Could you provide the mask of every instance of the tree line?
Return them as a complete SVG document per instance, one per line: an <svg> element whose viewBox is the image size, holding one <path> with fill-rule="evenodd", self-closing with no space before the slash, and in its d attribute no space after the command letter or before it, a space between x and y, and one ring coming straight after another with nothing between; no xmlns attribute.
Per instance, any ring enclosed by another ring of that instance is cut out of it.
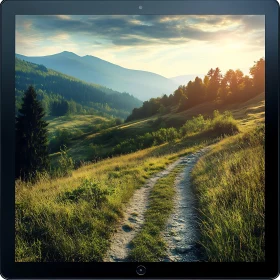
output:
<svg viewBox="0 0 280 280"><path fill-rule="evenodd" d="M183 111L202 103L214 101L214 102L227 104L244 102L264 91L265 87L265 60L261 57L250 69L250 76L246 75L239 69L235 70L229 69L223 76L219 67L210 69L204 79L196 77L194 81L189 81L187 85L181 85L175 90L173 94L167 95L157 98L153 98L143 103L142 107L133 109L132 113L127 117L126 122L149 117L158 113L163 114L170 112L172 107L176 106L178 112Z"/></svg>

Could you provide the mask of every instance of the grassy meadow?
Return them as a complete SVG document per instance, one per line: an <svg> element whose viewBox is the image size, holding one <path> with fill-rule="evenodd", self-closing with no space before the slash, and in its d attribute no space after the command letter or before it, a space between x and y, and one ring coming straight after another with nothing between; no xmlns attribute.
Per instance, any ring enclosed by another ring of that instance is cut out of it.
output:
<svg viewBox="0 0 280 280"><path fill-rule="evenodd" d="M16 180L16 262L27 262L61 261L66 262L96 262L103 260L110 245L110 239L115 231L118 223L122 217L127 203L136 189L141 188L149 177L162 170L181 156L192 153L208 145L213 145L211 151L198 162L192 174L193 186L198 196L201 216L201 244L209 261L264 261L264 132L262 124L264 120L264 101L261 95L241 105L232 106L229 111L224 110L216 111L209 105L209 113L200 116L193 108L188 111L173 115L173 121L184 119L183 124L173 128L154 126L160 116L109 127L94 133L88 133L86 123L98 124L101 119L96 117L84 116L74 119L63 117L52 119L49 126L51 134L55 135L55 128L73 130L77 129L82 131L80 138L70 140L69 154L75 161L95 145L98 150L112 151L117 142L130 147L129 151L108 157L103 156L98 162L86 162L68 173L63 177L53 178L48 174L43 174L35 184ZM168 176L158 181L151 193L150 206L145 215L145 221L142 229L133 241L130 257L132 261L155 261L164 256L166 246L161 237L161 233L173 208L174 181L179 169L174 169ZM52 156L59 159L61 153L57 153ZM171 116L167 115L163 121L167 121ZM112 132L117 133L111 138Z"/></svg>
<svg viewBox="0 0 280 280"><path fill-rule="evenodd" d="M198 140L198 142L189 142L174 144L164 144L158 147L154 147L131 154L102 161L75 170L70 177L55 179L43 178L34 185L29 185L20 181L16 182L16 261L101 261L109 245L109 238L113 233L117 222L121 217L126 203L132 195L134 190L141 187L151 175L163 169L167 164L172 162L182 155L190 153L197 149L206 145L205 141ZM91 184L85 183L85 179L97 186L97 189L107 194L101 204L97 204Z"/></svg>

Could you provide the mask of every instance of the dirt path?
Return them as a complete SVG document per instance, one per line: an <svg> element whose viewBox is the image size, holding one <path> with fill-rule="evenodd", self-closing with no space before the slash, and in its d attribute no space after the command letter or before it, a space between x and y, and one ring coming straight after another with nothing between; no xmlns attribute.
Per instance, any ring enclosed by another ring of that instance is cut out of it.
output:
<svg viewBox="0 0 280 280"><path fill-rule="evenodd" d="M144 222L144 214L148 206L148 200L150 192L158 179L168 175L176 166L182 162L183 158L180 159L171 164L164 170L156 174L148 180L146 184L140 189L136 190L125 211L123 220L118 227L116 232L112 238L112 243L108 253L104 260L106 262L125 262L129 252L130 248L130 243L135 236L141 228Z"/></svg>
<svg viewBox="0 0 280 280"><path fill-rule="evenodd" d="M196 204L197 202L191 187L190 174L197 161L209 148L204 148L196 153L184 158L182 162L186 166L183 170L177 177L175 183L177 192L175 197L176 201L173 213L170 217L165 231L163 234L164 239L167 244L167 256L164 262L194 262L203 260L198 244L196 243L199 239L198 224L198 218L196 209L197 205Z"/></svg>
<svg viewBox="0 0 280 280"><path fill-rule="evenodd" d="M176 200L177 201L174 212L170 218L164 236L169 248L168 253L168 257L163 261L195 261L197 257L197 253L195 253L195 242L197 238L196 221L196 217L194 209L195 205L195 199L190 187L190 179L189 173L201 155L205 152L207 148L205 148L195 153L181 158L171 164L164 170L158 173L148 180L146 184L140 189L136 190L125 211L123 220L121 222L112 238L112 244L104 260L106 262L126 262L130 249L130 243L139 231L144 223L144 216L145 212L148 207L149 195L157 180L169 174L177 165L182 164L187 166L176 178L177 194Z"/></svg>

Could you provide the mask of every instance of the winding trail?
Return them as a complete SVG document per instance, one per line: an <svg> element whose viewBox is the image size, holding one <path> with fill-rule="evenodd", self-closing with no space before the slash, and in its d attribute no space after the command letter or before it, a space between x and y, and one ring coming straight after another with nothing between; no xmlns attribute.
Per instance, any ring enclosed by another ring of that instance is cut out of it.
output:
<svg viewBox="0 0 280 280"><path fill-rule="evenodd" d="M167 257L162 261L169 262L192 262L203 261L203 257L200 251L200 248L197 242L199 239L198 223L197 206L197 201L191 187L191 178L190 174L198 159L210 148L207 147L183 159L182 163L186 166L177 177L175 182L176 190L176 195L175 197L176 201L174 210L168 221L165 232L163 233L163 237L167 245Z"/></svg>
<svg viewBox="0 0 280 280"><path fill-rule="evenodd" d="M175 182L177 187L177 202L174 211L168 222L168 224L163 236L170 248L168 251L168 255L164 261L195 261L197 253L190 253L191 249L195 249L194 245L197 237L196 222L196 217L194 207L195 203L195 199L190 187L190 178L189 174L200 156L205 152L207 147L197 152L187 156L182 157L173 163L167 166L167 168L148 179L146 184L141 188L135 191L125 210L124 217L118 226L115 233L112 238L112 242L104 261L107 262L126 262L129 254L131 242L141 228L144 222L144 216L149 204L149 196L151 191L157 180L166 176L179 164L186 165L186 168L177 177ZM176 236L172 236L173 231L177 233Z"/></svg>

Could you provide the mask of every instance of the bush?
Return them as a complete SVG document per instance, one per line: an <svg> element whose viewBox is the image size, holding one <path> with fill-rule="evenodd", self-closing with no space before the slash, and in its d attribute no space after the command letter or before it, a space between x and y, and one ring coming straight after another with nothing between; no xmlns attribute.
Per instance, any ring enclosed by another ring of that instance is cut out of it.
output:
<svg viewBox="0 0 280 280"><path fill-rule="evenodd" d="M237 126L233 121L229 120L223 120L219 119L221 120L216 120L213 124L211 130L216 133L214 134L221 135L234 135L234 134L239 132L239 130Z"/></svg>
<svg viewBox="0 0 280 280"><path fill-rule="evenodd" d="M237 127L237 122L233 119L232 114L228 111L227 111L222 114L220 114L216 109L213 113L213 119L211 123L210 130L215 133L214 134L218 136L221 135L233 135L239 132L238 125Z"/></svg>
<svg viewBox="0 0 280 280"><path fill-rule="evenodd" d="M133 152L138 150L139 144L140 143L137 143L136 139L134 139L130 138L116 145L113 149L113 154L125 154Z"/></svg>
<svg viewBox="0 0 280 280"><path fill-rule="evenodd" d="M58 163L58 167L59 175L63 177L66 176L71 176L74 169L75 164L74 163L73 159L69 156L68 151L66 146L63 146L60 151L61 155Z"/></svg>
<svg viewBox="0 0 280 280"><path fill-rule="evenodd" d="M100 156L99 153L100 149L103 148L103 145L97 145L93 143L92 142L89 146L89 154L91 159L95 159L99 157Z"/></svg>
<svg viewBox="0 0 280 280"><path fill-rule="evenodd" d="M215 136L232 135L238 133L239 131L237 123L233 118L231 112L227 111L221 114L216 109L213 113L213 118L206 119L201 115L196 116L198 117L193 117L193 119L188 121L181 127L180 132L181 137L188 136L197 133L204 133L211 134L211 136Z"/></svg>
<svg viewBox="0 0 280 280"><path fill-rule="evenodd" d="M145 135L138 137L137 141L139 144L140 148L147 148L152 146L153 145L153 141L154 141L153 137L151 133L146 133Z"/></svg>
<svg viewBox="0 0 280 280"><path fill-rule="evenodd" d="M76 203L81 200L84 200L88 202L92 203L93 207L96 208L100 208L103 202L104 203L107 199L107 195L110 193L106 190L102 189L98 183L88 180L90 179L85 179L79 187L71 191L66 192L60 197L60 201L67 201L72 203Z"/></svg>
<svg viewBox="0 0 280 280"><path fill-rule="evenodd" d="M204 118L201 114L196 117L193 117L193 119L188 121L181 127L180 132L180 133L182 137L187 136L194 133L201 132L207 128L209 124L210 120L204 119Z"/></svg>
<svg viewBox="0 0 280 280"><path fill-rule="evenodd" d="M152 135L154 139L154 144L161 144L167 142L174 142L177 137L178 139L178 133L176 129L174 128L161 128L161 129L157 131L152 133Z"/></svg>
<svg viewBox="0 0 280 280"><path fill-rule="evenodd" d="M172 127L167 129L166 130L167 142L174 142L179 136L179 135L176 129Z"/></svg>

